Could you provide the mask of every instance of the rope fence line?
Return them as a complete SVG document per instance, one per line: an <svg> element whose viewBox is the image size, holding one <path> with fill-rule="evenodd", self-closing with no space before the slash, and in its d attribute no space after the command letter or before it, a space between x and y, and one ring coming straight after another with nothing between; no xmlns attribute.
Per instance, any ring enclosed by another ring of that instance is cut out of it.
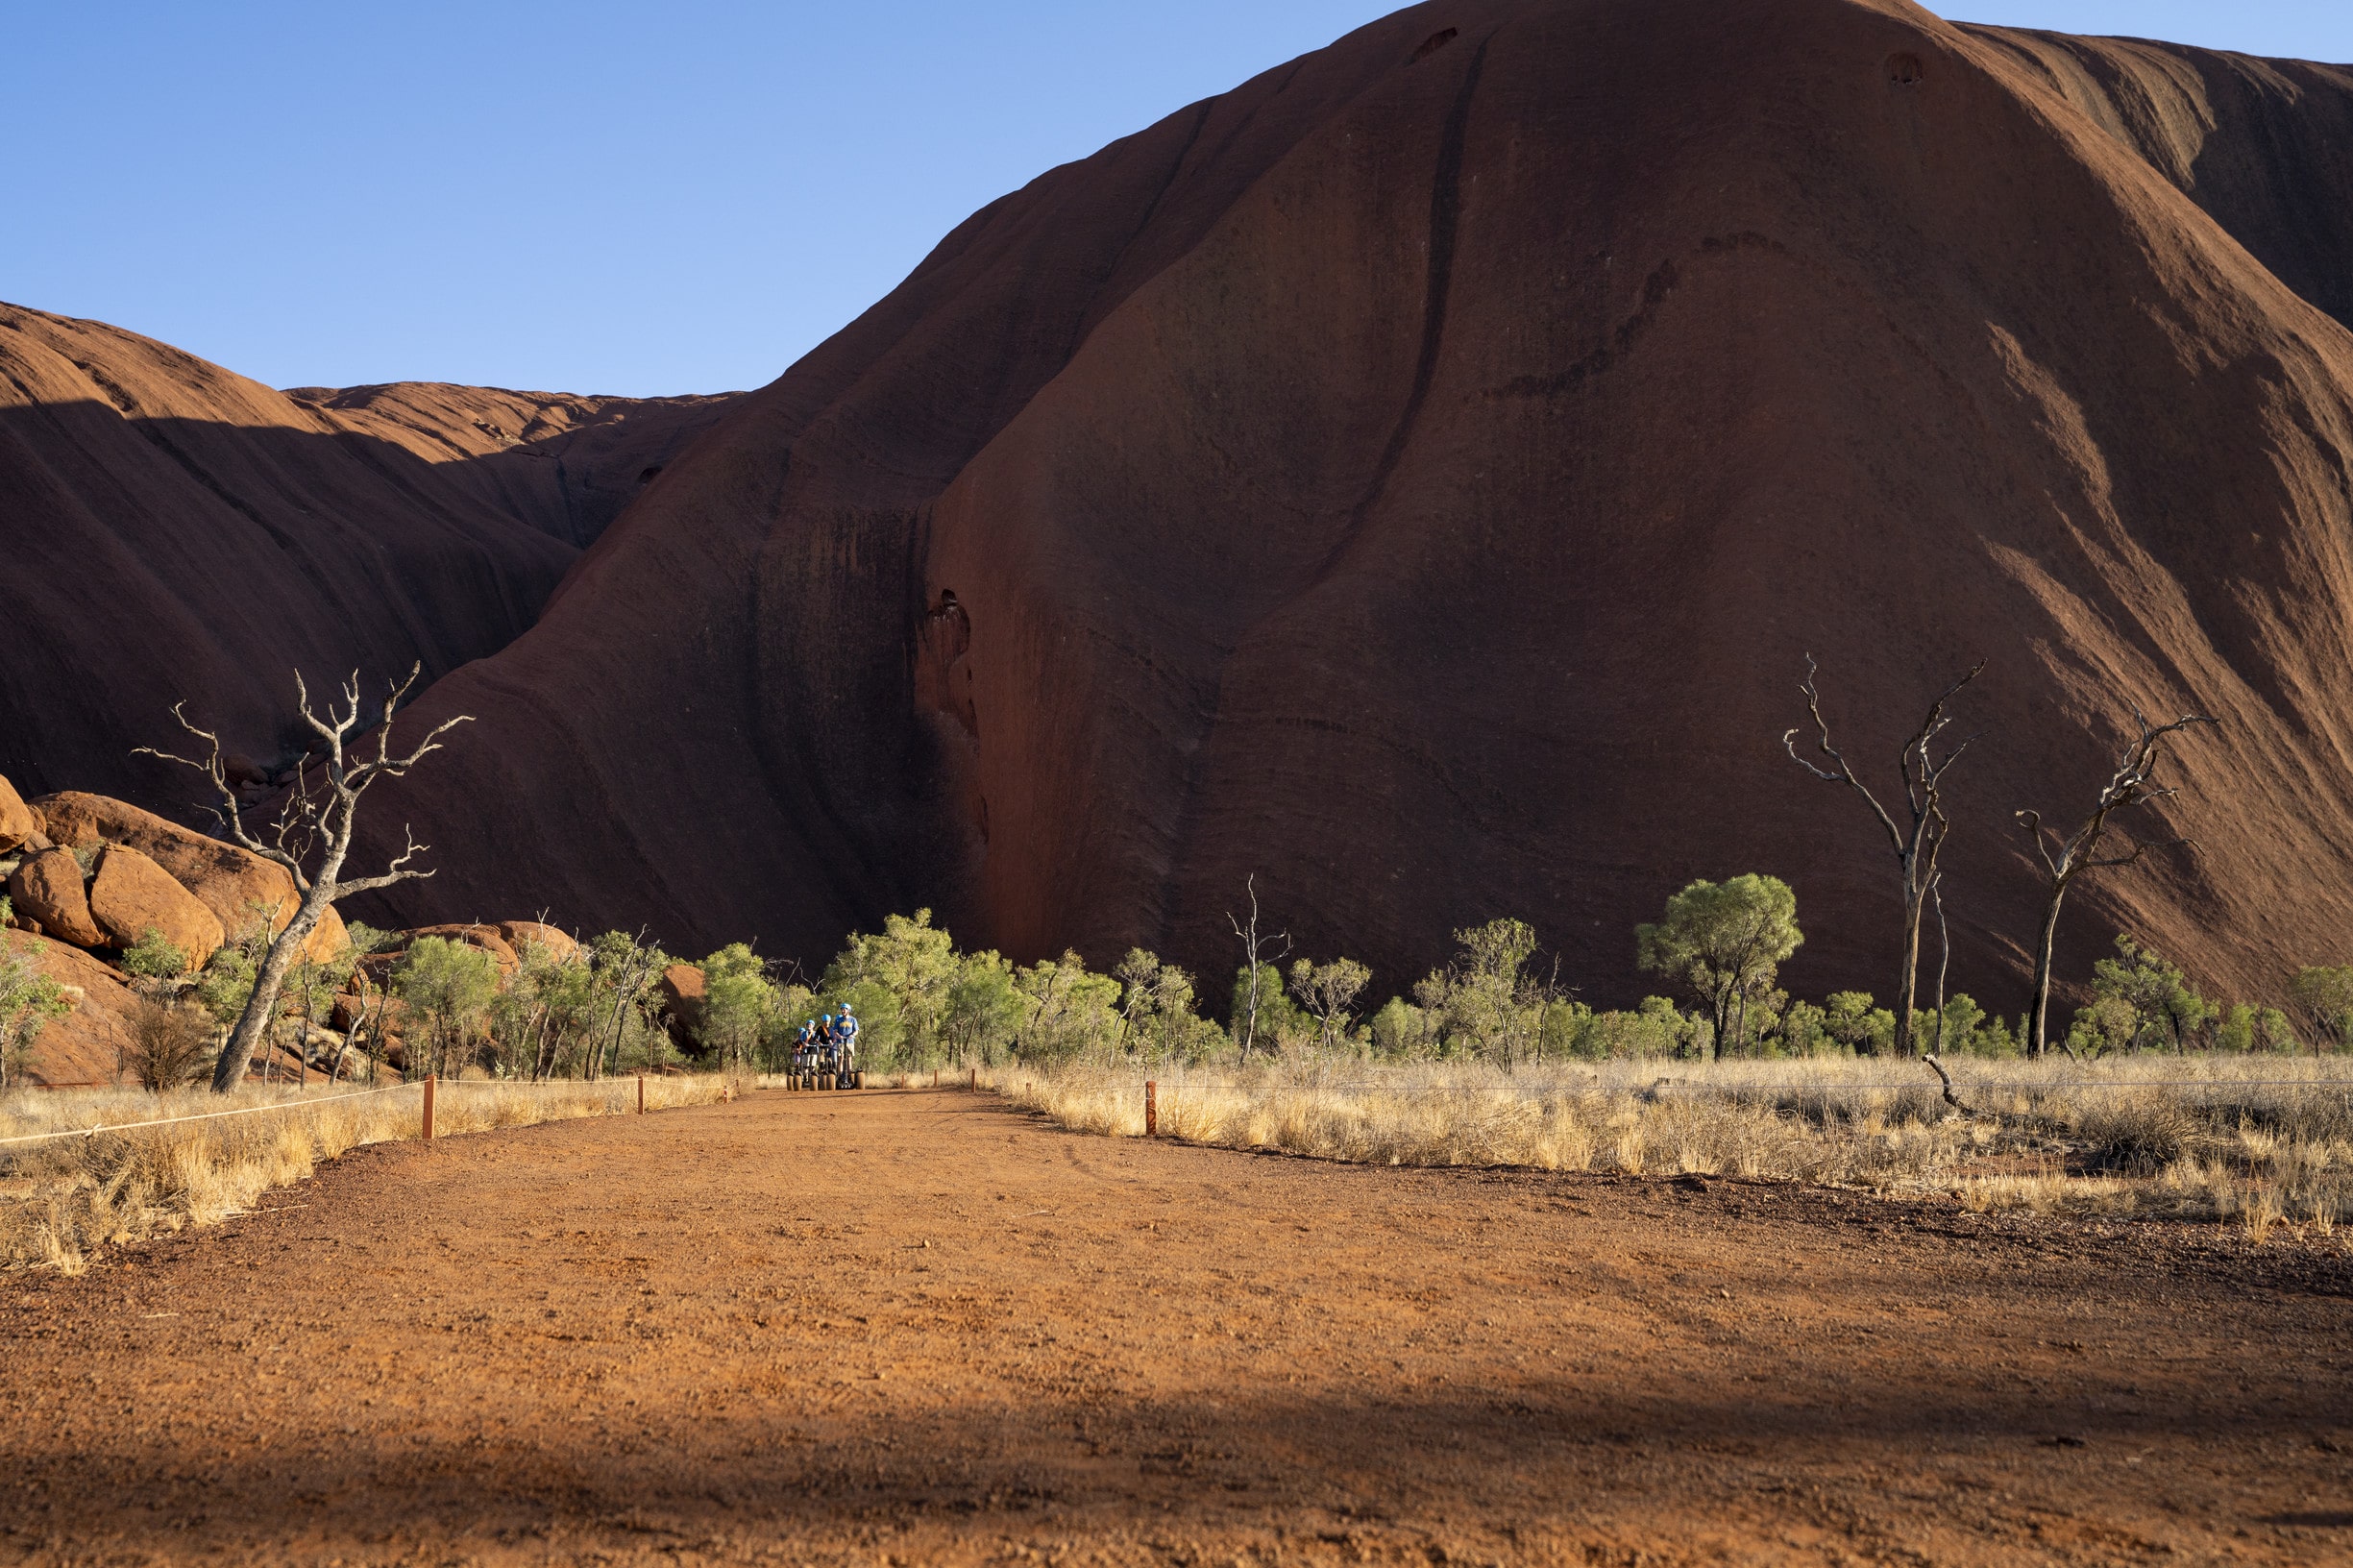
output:
<svg viewBox="0 0 2353 1568"><path fill-rule="evenodd" d="M339 1101L395 1092L421 1085L398 1084L312 1099L300 1099L128 1123L105 1124L0 1139L0 1146L44 1141L61 1139L93 1137L106 1133L126 1132L160 1126L288 1110L304 1110Z"/></svg>
<svg viewBox="0 0 2353 1568"><path fill-rule="evenodd" d="M432 1108L436 1090L449 1087L553 1090L592 1087L627 1092L628 1083L608 1079L575 1084L551 1082L528 1084L497 1079L443 1080L430 1076L425 1079L307 1099L300 1098L259 1105L124 1123L105 1124L0 1138L0 1147L82 1138L227 1117L287 1111L305 1111L333 1103L417 1089L423 1090L423 1139L433 1139ZM643 1115L646 1109L643 1075L636 1080L637 1113Z"/></svg>

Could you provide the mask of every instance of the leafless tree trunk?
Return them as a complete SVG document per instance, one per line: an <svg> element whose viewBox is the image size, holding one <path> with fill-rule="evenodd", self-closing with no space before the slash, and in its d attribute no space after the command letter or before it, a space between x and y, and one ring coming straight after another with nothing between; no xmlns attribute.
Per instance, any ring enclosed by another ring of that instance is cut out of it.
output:
<svg viewBox="0 0 2353 1568"><path fill-rule="evenodd" d="M1241 1023L1240 1057L1246 1061L1254 1048L1261 995L1261 971L1263 964L1277 965L1289 952L1291 943L1287 931L1270 938L1262 937L1260 929L1260 909L1255 894L1255 877L1253 873L1246 881L1252 915L1246 926L1229 912L1229 920L1245 952L1248 973L1245 1004L1242 1017L1236 1021ZM1262 947L1270 941L1280 941L1284 945L1270 960L1262 961Z"/></svg>
<svg viewBox="0 0 2353 1568"><path fill-rule="evenodd" d="M1940 962L1937 973L1933 1054L1939 1056L1943 1053L1945 1025L1946 989L1949 961L1949 936L1941 898L1942 872L1930 884L1929 894L1940 930Z"/></svg>
<svg viewBox="0 0 2353 1568"><path fill-rule="evenodd" d="M616 988L609 1038L596 1041L591 1081L601 1081L609 1072L609 1064L616 1062L628 1013L650 975L654 951L644 942L645 932L642 927L628 953L622 961L615 978Z"/></svg>
<svg viewBox="0 0 2353 1568"><path fill-rule="evenodd" d="M212 810L234 843L286 870L301 900L290 921L271 940L247 1004L216 1064L211 1088L227 1093L244 1079L255 1048L274 1019L285 977L329 907L341 898L433 874L407 864L426 847L405 834L405 847L380 875L348 880L341 875L353 843L358 801L378 777L400 777L438 747L438 738L472 716L445 720L405 754L392 752L395 712L422 673L419 664L404 681L387 689L370 755L358 734L361 704L357 673L343 686L344 711L329 706L325 719L315 713L299 671L296 674L299 717L326 743L324 795L313 792L306 768L300 768L268 843L247 830L235 792L226 778L218 735L195 727L179 703L173 713L183 728L210 747L202 761L141 747L136 750L206 772L221 804ZM306 865L316 854L315 871Z"/></svg>
<svg viewBox="0 0 2353 1568"><path fill-rule="evenodd" d="M1909 822L1900 826L1832 745L1816 680L1817 663L1809 653L1807 677L1800 684L1819 735L1816 750L1831 764L1826 770L1798 754L1795 727L1784 733L1784 747L1793 759L1819 779L1851 787L1883 828L1899 867L1902 915L1894 1048L1899 1056L1911 1056L1921 933L1925 905L1936 875L1936 862L1950 826L1941 805L1942 778L1971 744L1966 739L1940 761L1933 755L1933 741L1949 723L1946 705L1985 668L1983 659L1935 699L1918 729L1900 751L1899 770Z"/></svg>
<svg viewBox="0 0 2353 1568"><path fill-rule="evenodd" d="M2150 849L2191 843L2186 837L2151 842L2133 840L2127 852L2105 856L2098 853L2115 813L2147 804L2177 793L2153 781L2166 738L2194 726L2219 723L2207 715L2189 714L2164 725L2152 725L2137 707L2133 711L2136 730L2088 818L2069 835L2045 826L2038 813L2021 810L2013 815L2029 837L2050 881L2036 948L2036 961L2028 1010L2028 1056L2040 1059L2048 1050L2047 1013L2051 983L2055 935L2063 903L2073 879L2088 870L2133 865Z"/></svg>
<svg viewBox="0 0 2353 1568"><path fill-rule="evenodd" d="M331 1067L329 1082L331 1088L339 1081L341 1072L352 1049L368 1028L373 1014L380 1011L380 1002L372 1010L365 992L360 994L360 1013L347 1032Z"/></svg>

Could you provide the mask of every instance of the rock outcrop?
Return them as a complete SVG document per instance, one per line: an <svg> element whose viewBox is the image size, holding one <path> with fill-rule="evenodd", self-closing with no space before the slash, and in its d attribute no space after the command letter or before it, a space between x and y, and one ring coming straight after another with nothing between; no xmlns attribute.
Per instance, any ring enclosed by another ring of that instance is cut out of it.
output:
<svg viewBox="0 0 2353 1568"><path fill-rule="evenodd" d="M71 850L54 847L26 857L8 877L7 890L16 913L33 918L47 935L60 942L85 948L104 945L108 939L92 917L86 894L86 878L81 863Z"/></svg>
<svg viewBox="0 0 2353 1568"><path fill-rule="evenodd" d="M408 943L427 938L435 938L473 946L490 955L497 963L502 976L511 976L520 967L520 957L497 925L476 923L470 924L445 923L415 928L404 933Z"/></svg>
<svg viewBox="0 0 2353 1568"><path fill-rule="evenodd" d="M60 845L82 847L116 843L143 852L203 903L232 939L264 919L273 934L289 924L301 900L285 870L237 845L211 839L117 799L72 790L41 796L36 802L50 838ZM342 917L330 905L302 951L306 961L324 962L341 951L348 940Z"/></svg>
<svg viewBox="0 0 2353 1568"><path fill-rule="evenodd" d="M436 478L495 511L520 519L573 547L585 548L697 438L740 401L742 394L637 399L515 391L437 383L404 382L344 389L296 388L285 395L325 412L342 427L383 440L434 466Z"/></svg>
<svg viewBox="0 0 2353 1568"><path fill-rule="evenodd" d="M40 829L41 822L6 778L0 778L0 852L16 849Z"/></svg>
<svg viewBox="0 0 2353 1568"><path fill-rule="evenodd" d="M696 1050L695 1032L701 1023L708 993L706 976L699 966L674 963L664 969L658 982L664 1015L669 1021L674 1039L683 1048Z"/></svg>
<svg viewBox="0 0 2353 1568"><path fill-rule="evenodd" d="M528 945L536 945L553 962L566 963L580 959L583 955L582 946L574 937L558 928L539 921L500 921L496 928L499 935L519 957Z"/></svg>
<svg viewBox="0 0 2353 1568"><path fill-rule="evenodd" d="M91 917L115 947L129 948L156 930L186 956L189 973L202 968L226 939L220 920L205 905L147 855L124 845L109 845L98 851L87 893Z"/></svg>
<svg viewBox="0 0 2353 1568"><path fill-rule="evenodd" d="M31 957L41 973L62 986L71 1010L47 1021L37 1039L27 1075L32 1083L58 1086L111 1085L118 1082L118 1069L133 1046L132 1015L137 999L121 974L76 947L37 935L5 931L0 938L15 954Z"/></svg>
<svg viewBox="0 0 2353 1568"><path fill-rule="evenodd" d="M234 750L278 767L298 668L323 692L358 669L371 686L420 662L434 675L499 649L528 625L578 551L621 504L733 404L730 398L627 400L415 385L282 394L170 347L106 325L0 305L0 513L8 517L9 569L0 576L0 769L35 793L71 784L163 804L186 798L185 775L131 748L178 741L170 711L182 699Z"/></svg>
<svg viewBox="0 0 2353 1568"><path fill-rule="evenodd" d="M1069 943L1103 961L1139 943L1215 976L1238 961L1226 919L1248 881L1308 953L1363 956L1395 987L1442 957L1456 928L1507 912L1530 918L1593 1003L1638 997L1631 929L1689 877L1770 870L1794 882L1809 941L1785 977L1801 992L1890 981L1895 879L1857 802L1804 776L1780 750L1807 653L1817 654L1841 742L1881 777L1931 695L1977 658L1946 883L1957 988L2016 1007L2038 889L2009 814L2088 802L2130 708L2212 711L2146 830L2198 842L2080 891L2063 962L2076 971L2125 924L2225 994L2274 996L2294 964L2339 960L2353 913L2352 684L2344 605L2353 600L2353 338L2345 329L2348 71L1969 30L1899 0L1444 1L1413 8L1038 180L960 226L895 293L731 414L606 530L530 633L434 687L417 717L478 716L378 814L433 843L440 878L397 892L401 920L522 901L700 946L756 934L764 950L821 959L849 928L925 903L963 938L1027 959Z"/></svg>

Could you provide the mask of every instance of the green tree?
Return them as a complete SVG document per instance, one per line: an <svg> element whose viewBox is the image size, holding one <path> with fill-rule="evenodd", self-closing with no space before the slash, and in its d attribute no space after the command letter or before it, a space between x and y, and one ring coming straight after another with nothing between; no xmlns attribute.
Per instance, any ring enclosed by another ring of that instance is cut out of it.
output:
<svg viewBox="0 0 2353 1568"><path fill-rule="evenodd" d="M1193 1055L1202 1043L1203 1021L1194 1013L1194 985L1191 976L1178 966L1163 962L1147 949L1132 948L1113 974L1120 984L1121 1041L1127 1051L1155 1061Z"/></svg>
<svg viewBox="0 0 2353 1568"><path fill-rule="evenodd" d="M1280 966L1264 961L1259 967L1254 1032L1262 1049L1269 1042L1302 1040L1312 1032L1312 1023L1282 989ZM1238 1043L1239 1032L1247 1025L1252 1015L1250 993L1252 979L1248 965L1238 968L1229 1015Z"/></svg>
<svg viewBox="0 0 2353 1568"><path fill-rule="evenodd" d="M2092 1003L2078 1010L2071 1023L2065 1047L2075 1056L2095 1058L2134 1049L2142 1038L2143 1020L2133 1005L2118 995L2096 995Z"/></svg>
<svg viewBox="0 0 2353 1568"><path fill-rule="evenodd" d="M187 953L172 943L159 928L151 926L143 931L138 941L120 954L120 968L132 977L137 989L151 1000L159 1000L173 990L177 983L186 975L190 967Z"/></svg>
<svg viewBox="0 0 2353 1568"><path fill-rule="evenodd" d="M2112 1000L2132 1014L2129 1025L2121 1024L2122 1014L2110 1013L2129 1038L2109 1041L2112 1049L2185 1048L2213 1016L2213 1006L2189 987L2183 972L2154 950L2141 946L2126 933L2115 939L2119 956L2095 963L2093 988L2096 1000Z"/></svg>
<svg viewBox="0 0 2353 1568"><path fill-rule="evenodd" d="M2353 1042L2353 967L2305 967L2298 971L2291 987L2292 997L2313 1026L2316 1055L2325 1043L2343 1049Z"/></svg>
<svg viewBox="0 0 2353 1568"><path fill-rule="evenodd" d="M881 934L855 934L820 981L820 995L837 1004L847 1002L860 1017L860 1058L878 1066L929 1065L944 1054L943 1030L961 968L949 932L932 924L932 911L919 908L912 918L890 916Z"/></svg>
<svg viewBox="0 0 2353 1568"><path fill-rule="evenodd" d="M1372 1016L1370 1029L1374 1050L1382 1056L1395 1058L1420 1055L1429 1047L1431 1031L1430 1021L1426 1011L1401 997L1393 997Z"/></svg>
<svg viewBox="0 0 2353 1568"><path fill-rule="evenodd" d="M246 905L246 917L209 959L198 977L197 997L226 1030L238 1023L247 1007L262 963L271 945L270 910L257 900Z"/></svg>
<svg viewBox="0 0 2353 1568"><path fill-rule="evenodd" d="M775 988L767 978L766 968L747 944L738 942L707 957L701 966L705 983L705 997L695 1031L699 1043L717 1054L721 1067L748 1068L781 1002Z"/></svg>
<svg viewBox="0 0 2353 1568"><path fill-rule="evenodd" d="M1707 1028L1703 1021L1688 1017L1668 998L1649 995L1634 1010L1594 1012L1584 1022L1576 1043L1575 1054L1595 1059L1635 1059L1679 1056Z"/></svg>
<svg viewBox="0 0 2353 1568"><path fill-rule="evenodd" d="M306 1070L311 1065L310 1042L312 1033L331 1020L334 994L351 979L360 954L347 938L333 954L324 959L302 958L284 972L278 1009L278 1017L274 1032Z"/></svg>
<svg viewBox="0 0 2353 1568"><path fill-rule="evenodd" d="M1505 918L1455 932L1460 951L1449 968L1434 971L1415 986L1415 1000L1437 1020L1443 1049L1504 1061L1515 1060L1539 1024L1536 1012L1523 992L1523 968L1537 947L1535 932L1525 921Z"/></svg>
<svg viewBox="0 0 2353 1568"><path fill-rule="evenodd" d="M1808 1056L1824 1054L1833 1042L1826 1030L1826 1015L1824 1009L1812 1003L1801 1000L1791 1003L1781 1017L1778 1033L1782 1049L1791 1056Z"/></svg>
<svg viewBox="0 0 2353 1568"><path fill-rule="evenodd" d="M1291 994L1319 1026L1322 1047L1327 1053L1336 1049L1339 1038L1348 1032L1355 1020L1349 1009L1371 977L1368 968L1344 956L1320 967L1302 957L1293 964L1289 979Z"/></svg>
<svg viewBox="0 0 2353 1568"><path fill-rule="evenodd" d="M1013 968L996 951L986 950L967 956L961 961L943 1019L941 1038L952 1056L993 1066L1010 1046L1020 1026L1025 1011L1023 996L1015 987Z"/></svg>
<svg viewBox="0 0 2353 1568"><path fill-rule="evenodd" d="M1643 968L1683 981L1709 1012L1716 1057L1747 1046L1752 1008L1773 992L1778 967L1804 940L1795 921L1795 893L1778 878L1750 872L1719 884L1698 879L1669 899L1662 923L1637 926L1638 962Z"/></svg>
<svg viewBox="0 0 2353 1568"><path fill-rule="evenodd" d="M357 975L358 1016L354 1017L328 1073L331 1084L341 1080L350 1053L356 1048L367 1053L372 1060L380 1060L387 992L369 978L360 961L371 955L390 950L404 939L404 933L377 928L355 919L346 924L347 950L354 973Z"/></svg>
<svg viewBox="0 0 2353 1568"><path fill-rule="evenodd" d="M421 1064L415 1038L411 1040L411 1070L446 1074L461 1064L464 1050L481 1034L499 984L498 964L491 954L470 944L428 936L412 943L393 975L393 988L406 1011L412 1033L422 1032L424 1050Z"/></svg>
<svg viewBox="0 0 2353 1568"><path fill-rule="evenodd" d="M2260 1008L2253 1004L2239 1003L2232 1006L2216 1029L2215 1045L2218 1050L2245 1053L2259 1050L2291 1053L2297 1049L2293 1029L2285 1014L2274 1008Z"/></svg>
<svg viewBox="0 0 2353 1568"><path fill-rule="evenodd" d="M1066 950L1059 961L1049 960L1015 970L1014 985L1025 1010L1015 1047L1022 1059L1048 1062L1109 1053L1118 1037L1120 983L1111 976L1090 973L1079 954Z"/></svg>
<svg viewBox="0 0 2353 1568"><path fill-rule="evenodd" d="M1896 1019L1891 1010L1875 1007L1871 992L1844 992L1830 994L1824 1003L1824 1031L1830 1040L1853 1054L1870 1055L1885 1052L1893 1045Z"/></svg>
<svg viewBox="0 0 2353 1568"><path fill-rule="evenodd" d="M586 954L568 945L561 951L527 937L516 945L518 965L490 1002L488 1024L497 1076L539 1081L572 1069L585 1069L589 1041L595 1033L599 1012L594 970Z"/></svg>
<svg viewBox="0 0 2353 1568"><path fill-rule="evenodd" d="M589 945L594 1016L586 1065L586 1076L596 1080L618 1066L632 1044L658 1061L668 1036L652 1018L658 977L674 960L657 945L614 929L596 938Z"/></svg>

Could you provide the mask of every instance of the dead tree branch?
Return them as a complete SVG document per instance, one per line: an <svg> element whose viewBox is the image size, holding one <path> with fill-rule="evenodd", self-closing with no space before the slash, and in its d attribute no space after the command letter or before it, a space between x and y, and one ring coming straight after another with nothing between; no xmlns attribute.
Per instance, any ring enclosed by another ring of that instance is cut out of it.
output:
<svg viewBox="0 0 2353 1568"><path fill-rule="evenodd" d="M2134 732L2089 815L2069 834L2046 825L2040 814L2026 809L2013 815L2028 838L2048 880L2028 1012L2028 1056L2040 1059L2050 1048L2047 1020L2057 922L2071 881L2086 871L2131 866L2152 850L2194 843L2187 836L2149 841L2126 834L2126 849L2103 855L2100 848L2113 827L2114 815L2172 796L2177 790L2158 784L2155 777L2166 739L2200 724L2218 724L2218 719L2190 713L2163 725L2152 724L2137 706L2132 709Z"/></svg>
<svg viewBox="0 0 2353 1568"><path fill-rule="evenodd" d="M219 803L207 807L234 844L286 870L300 901L292 917L271 941L244 1011L221 1054L211 1080L215 1092L226 1092L243 1081L254 1051L274 1020L284 979L329 907L342 897L433 874L410 864L424 849L404 828L405 847L380 875L346 880L342 873L354 841L360 799L377 779L403 776L440 746L440 737L472 718L462 715L443 722L405 750L395 750L395 714L421 675L421 663L399 684L388 683L370 747L362 728L363 707L357 673L343 685L341 710L330 703L323 718L314 708L300 672L295 673L299 717L326 747L322 761L302 764L274 821L257 834L248 823L228 777L218 734L200 728L186 717L184 701L172 711L182 729L207 746L201 759L141 747L135 750L205 773Z"/></svg>
<svg viewBox="0 0 2353 1568"><path fill-rule="evenodd" d="M1262 992L1261 970L1263 965L1278 965L1290 952L1291 943L1287 931L1264 938L1260 932L1260 908L1255 893L1255 873L1245 879L1251 909L1246 926L1229 911L1229 921L1244 949L1248 976L1242 1017L1235 1021L1241 1025L1239 1046L1241 1059L1246 1061L1254 1047ZM1280 940L1282 947L1269 958L1262 960L1262 944Z"/></svg>
<svg viewBox="0 0 2353 1568"><path fill-rule="evenodd" d="M1896 1053L1911 1055L1921 932L1925 904L1936 876L1936 861L1950 828L1942 804L1945 776L1972 744L1968 738L1938 758L1936 741L1951 721L1947 705L1986 668L1982 659L1932 701L1921 724L1899 751L1899 770L1904 821L1900 821L1860 778L1832 740L1817 683L1818 665L1809 652L1806 678L1800 684L1818 736L1814 750L1829 764L1826 768L1800 754L1796 740L1800 727L1786 731L1782 741L1789 755L1816 778L1851 789L1882 829L1898 864L1902 912L1901 953L1896 1002Z"/></svg>

